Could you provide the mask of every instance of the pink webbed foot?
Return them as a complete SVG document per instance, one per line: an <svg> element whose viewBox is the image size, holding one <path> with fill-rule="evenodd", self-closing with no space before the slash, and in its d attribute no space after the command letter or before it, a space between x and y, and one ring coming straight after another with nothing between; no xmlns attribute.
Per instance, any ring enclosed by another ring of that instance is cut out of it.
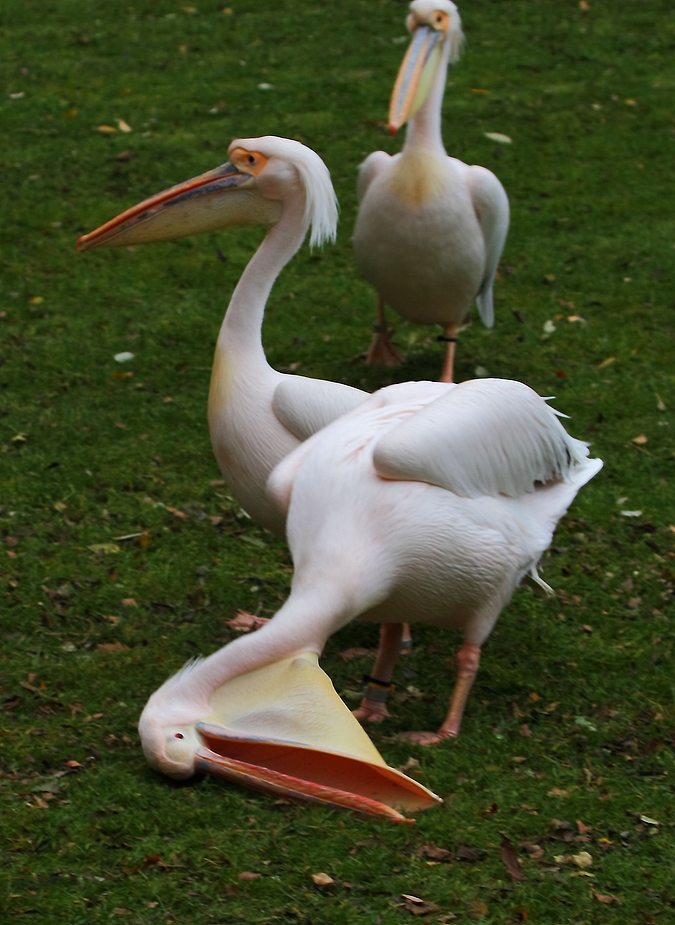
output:
<svg viewBox="0 0 675 925"><path fill-rule="evenodd" d="M386 325L381 328L377 324L366 359L366 363L370 365L377 365L391 367L401 365L404 361L404 357L391 342Z"/></svg>
<svg viewBox="0 0 675 925"><path fill-rule="evenodd" d="M351 712L359 722L366 722L379 723L391 716L387 708L385 703L370 700L366 698L363 698L359 707Z"/></svg>
<svg viewBox="0 0 675 925"><path fill-rule="evenodd" d="M436 733L424 731L413 731L401 733L395 736L395 740L407 742L425 747L436 745L443 741L444 739L453 737L452 733L445 732L441 729Z"/></svg>

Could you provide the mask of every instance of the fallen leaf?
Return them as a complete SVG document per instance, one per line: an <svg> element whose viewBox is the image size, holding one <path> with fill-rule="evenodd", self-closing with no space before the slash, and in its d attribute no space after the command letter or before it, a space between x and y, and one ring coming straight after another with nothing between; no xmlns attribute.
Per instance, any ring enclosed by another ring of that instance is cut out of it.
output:
<svg viewBox="0 0 675 925"><path fill-rule="evenodd" d="M588 834L593 831L593 827L585 825L581 820L576 820L577 829L580 835L584 835Z"/></svg>
<svg viewBox="0 0 675 925"><path fill-rule="evenodd" d="M122 605L128 607L137 607L138 605L135 599L131 597L123 599L122 600Z"/></svg>
<svg viewBox="0 0 675 925"><path fill-rule="evenodd" d="M638 814L638 819L645 824L652 826L659 826L660 823L656 820L648 816L642 814Z"/></svg>
<svg viewBox="0 0 675 925"><path fill-rule="evenodd" d="M360 647L354 647L340 652L340 656L345 660L349 660L355 658L374 655L374 650Z"/></svg>
<svg viewBox="0 0 675 925"><path fill-rule="evenodd" d="M489 90L485 89L474 88L470 88L470 92L474 93L475 94L485 94L489 93Z"/></svg>
<svg viewBox="0 0 675 925"><path fill-rule="evenodd" d="M103 124L98 126L97 130L103 133L116 133L117 129L111 126Z"/></svg>
<svg viewBox="0 0 675 925"><path fill-rule="evenodd" d="M552 796L565 798L569 798L569 791L555 787L550 790L547 795Z"/></svg>
<svg viewBox="0 0 675 925"><path fill-rule="evenodd" d="M120 547L114 543L102 543L100 544L94 544L87 546L88 549L97 554L114 554L120 552Z"/></svg>
<svg viewBox="0 0 675 925"><path fill-rule="evenodd" d="M132 130L130 126L122 119L117 119L117 125L120 131L124 133L130 133Z"/></svg>
<svg viewBox="0 0 675 925"><path fill-rule="evenodd" d="M485 132L484 135L491 140L501 144L511 144L512 140L509 136L501 133L495 132Z"/></svg>
<svg viewBox="0 0 675 925"><path fill-rule="evenodd" d="M630 517L630 518L642 516L642 510L620 510L620 515L624 517Z"/></svg>
<svg viewBox="0 0 675 925"><path fill-rule="evenodd" d="M583 11L589 11L590 7L587 1L588 0L579 0L579 8Z"/></svg>
<svg viewBox="0 0 675 925"><path fill-rule="evenodd" d="M458 848L455 856L458 860L471 862L479 860L485 857L487 853L485 850L478 848L463 845Z"/></svg>
<svg viewBox="0 0 675 925"><path fill-rule="evenodd" d="M660 395L657 393L655 393L657 401L657 409L660 411L666 411L667 407L664 402Z"/></svg>
<svg viewBox="0 0 675 925"><path fill-rule="evenodd" d="M638 106L637 101L631 98L625 100L625 104L632 106Z"/></svg>
<svg viewBox="0 0 675 925"><path fill-rule="evenodd" d="M167 505L166 510L175 516L183 520L187 519L188 515L184 512L172 507Z"/></svg>
<svg viewBox="0 0 675 925"><path fill-rule="evenodd" d="M417 852L420 857L425 856L433 860L440 861L450 861L453 857L452 851L431 844L422 846Z"/></svg>
<svg viewBox="0 0 675 925"><path fill-rule="evenodd" d="M127 429L127 425L121 422L115 422L115 426L120 429L124 430Z"/></svg>
<svg viewBox="0 0 675 925"><path fill-rule="evenodd" d="M609 894L602 894L592 891L592 895L595 899L604 904L620 903L620 901L615 895Z"/></svg>
<svg viewBox="0 0 675 925"><path fill-rule="evenodd" d="M556 280L556 276L553 274L545 274L542 280L548 284L551 284Z"/></svg>
<svg viewBox="0 0 675 925"><path fill-rule="evenodd" d="M615 362L616 357L609 357L596 366L599 370L607 367Z"/></svg>
<svg viewBox="0 0 675 925"><path fill-rule="evenodd" d="M647 435L641 434L633 438L632 437L632 442L638 445L642 445L647 444L648 440Z"/></svg>
<svg viewBox="0 0 675 925"><path fill-rule="evenodd" d="M406 773L409 771L417 769L420 767L420 762L416 759L410 756L405 763L397 768L404 773Z"/></svg>
<svg viewBox="0 0 675 925"><path fill-rule="evenodd" d="M470 919L480 919L485 917L488 913L488 906L483 900L476 900L475 901L471 901L466 904L467 912Z"/></svg>
<svg viewBox="0 0 675 925"><path fill-rule="evenodd" d="M262 875L256 872L245 872L238 873L238 879L241 881L254 881L260 879Z"/></svg>
<svg viewBox="0 0 675 925"><path fill-rule="evenodd" d="M334 879L324 872L319 872L321 873L312 874L312 880L314 884L320 887L324 887L332 885L336 882Z"/></svg>
<svg viewBox="0 0 675 925"><path fill-rule="evenodd" d="M428 915L436 912L440 912L440 908L435 903L429 902L411 894L401 894L403 899L406 901L406 909L414 915Z"/></svg>
<svg viewBox="0 0 675 925"><path fill-rule="evenodd" d="M591 867L593 864L593 859L591 855L587 851L583 851L578 854L572 856L572 860L574 864L583 869Z"/></svg>
<svg viewBox="0 0 675 925"><path fill-rule="evenodd" d="M502 833L501 836L500 855L503 863L512 880L518 882L524 881L526 879L521 866L515 847L507 836Z"/></svg>
<svg viewBox="0 0 675 925"><path fill-rule="evenodd" d="M124 363L134 359L135 355L132 353L127 351L123 351L114 355L113 359L119 363Z"/></svg>
<svg viewBox="0 0 675 925"><path fill-rule="evenodd" d="M129 651L129 647L125 645L118 641L112 643L103 643L97 644L96 648L97 650L109 653L116 652Z"/></svg>

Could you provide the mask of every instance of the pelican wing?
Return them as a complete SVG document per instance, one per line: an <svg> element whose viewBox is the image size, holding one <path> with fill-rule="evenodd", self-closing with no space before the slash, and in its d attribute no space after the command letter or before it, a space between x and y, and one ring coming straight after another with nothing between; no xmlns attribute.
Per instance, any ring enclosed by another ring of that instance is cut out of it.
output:
<svg viewBox="0 0 675 925"><path fill-rule="evenodd" d="M358 202L362 201L372 181L391 160L391 156L385 152L381 151L375 151L370 154L360 166L357 183L357 190Z"/></svg>
<svg viewBox="0 0 675 925"><path fill-rule="evenodd" d="M476 497L481 495L518 497L534 491L537 485L559 480L567 482L574 480L579 469L589 465L587 445L570 437L560 423L556 414L537 393L521 383L509 380L485 379L464 382L407 418L378 440L374 448L373 461L378 474L385 478L428 482L465 497Z"/></svg>
<svg viewBox="0 0 675 925"><path fill-rule="evenodd" d="M303 441L330 423L361 404L369 397L368 393L341 383L304 377L286 377L275 389L272 400L273 411L281 423L299 439Z"/></svg>
<svg viewBox="0 0 675 925"><path fill-rule="evenodd" d="M487 327L491 327L494 322L492 287L509 227L509 205L506 193L501 183L491 171L479 166L469 166L468 171L468 184L474 207L484 239L486 255L485 275L476 300L482 320Z"/></svg>

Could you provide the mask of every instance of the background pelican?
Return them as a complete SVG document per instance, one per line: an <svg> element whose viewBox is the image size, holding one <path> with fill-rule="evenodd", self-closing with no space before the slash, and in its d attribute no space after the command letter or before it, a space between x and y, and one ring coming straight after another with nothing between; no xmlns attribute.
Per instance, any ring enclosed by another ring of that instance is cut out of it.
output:
<svg viewBox="0 0 675 925"><path fill-rule="evenodd" d="M359 210L354 233L355 258L365 277L378 291L378 318L368 358L369 362L395 365L401 358L389 341L384 305L388 302L402 317L417 323L442 325L446 351L441 381L452 382L455 341L475 299L483 322L490 327L494 322L492 286L509 226L508 198L499 180L486 168L468 165L446 154L441 135L441 109L448 63L458 60L463 37L459 12L451 0L414 0L406 23L413 39L400 69L391 100L389 122L392 133L409 121L403 152L392 157L383 151L373 152L361 165L358 181Z"/></svg>
<svg viewBox="0 0 675 925"><path fill-rule="evenodd" d="M263 490L271 470L307 436L366 399L368 394L343 384L283 374L269 367L260 336L267 298L278 274L299 248L311 227L310 245L318 245L335 237L338 214L337 203L327 168L317 153L296 141L270 136L232 141L228 163L160 193L131 208L78 241L79 250L176 239L234 225L261 224L270 229L239 280L222 323L215 350L208 403L210 435L216 459L235 499L258 523L278 534L284 533L284 519L270 504Z"/></svg>
<svg viewBox="0 0 675 925"><path fill-rule="evenodd" d="M226 770L231 770L232 748L252 747L255 759L267 769L265 747L287 759L288 750L311 741L317 753L358 755L368 762L365 744L344 746L344 727L336 721L335 698L316 671L316 660L329 636L356 618L400 625L404 619L464 629L464 643L458 653L459 673L448 716L437 733L411 733L411 740L426 744L458 733L464 707L479 664L481 646L520 580L528 573L543 585L535 570L559 520L580 488L601 469L602 461L588 459L588 445L568 436L553 410L529 387L510 380L476 380L456 386L415 381L382 389L361 405L313 436L280 463L269 478L268 496L286 518L295 571L290 596L274 618L255 634L236 640L166 682L148 701L139 724L145 755L154 767L179 778L218 763L211 752L225 752ZM315 773L304 755L295 751L287 764L297 792L303 776ZM329 783L338 790L351 792L353 775L333 766ZM380 656L379 672L389 681L399 649L394 646ZM295 681L289 696L280 696L279 675L295 665ZM266 772L248 761L248 783L267 787Z"/></svg>

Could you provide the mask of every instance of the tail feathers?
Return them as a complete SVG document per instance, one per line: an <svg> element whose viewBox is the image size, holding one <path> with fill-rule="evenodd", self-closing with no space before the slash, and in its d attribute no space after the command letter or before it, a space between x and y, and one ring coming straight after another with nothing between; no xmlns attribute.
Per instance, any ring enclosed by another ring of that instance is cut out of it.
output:
<svg viewBox="0 0 675 925"><path fill-rule="evenodd" d="M484 286L476 297L476 301L479 311L480 317L487 328L493 327L494 323L494 313L493 300L492 283Z"/></svg>

